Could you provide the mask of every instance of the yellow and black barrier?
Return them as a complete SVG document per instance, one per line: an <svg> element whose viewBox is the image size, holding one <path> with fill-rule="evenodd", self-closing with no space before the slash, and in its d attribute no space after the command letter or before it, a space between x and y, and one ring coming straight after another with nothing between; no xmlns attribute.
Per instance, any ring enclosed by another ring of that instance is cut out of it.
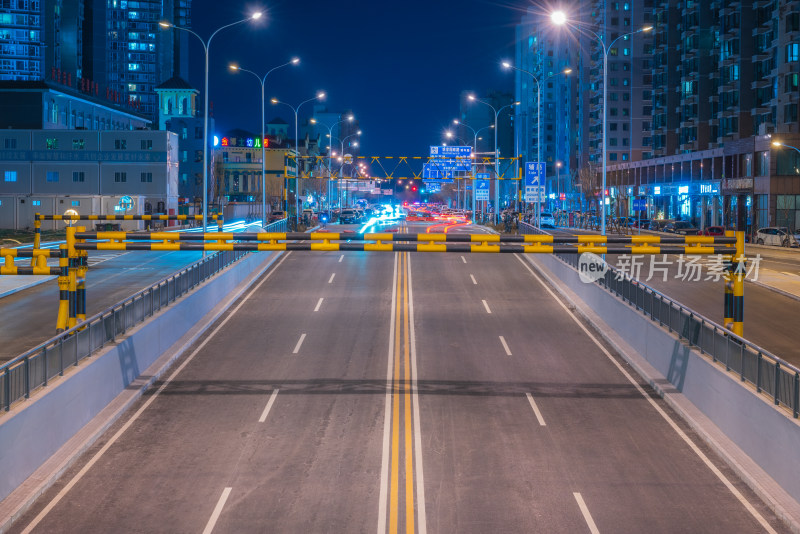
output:
<svg viewBox="0 0 800 534"><path fill-rule="evenodd" d="M83 221L192 221L203 221L203 215L169 215L165 214L149 215L120 215L112 214L88 215L72 214L68 215L46 214L36 213L34 217L34 250L40 250L41 242L41 222L50 220L53 221L66 221L70 222ZM224 221L224 217L220 214L210 214L207 219L217 222L218 232L222 232ZM34 266L34 259L30 264Z"/></svg>
<svg viewBox="0 0 800 534"><path fill-rule="evenodd" d="M723 255L732 267L726 275L725 325L738 335L743 333L744 233L729 233L724 237L694 236L659 236L655 235L627 236L576 235L570 236L535 235L512 236L487 234L399 233L339 233L335 232L283 233L261 232L257 233L131 232L86 232L84 228L69 227L67 231L67 245L61 245L58 273L60 294L58 322L59 332L76 325L85 319L85 279L88 250L165 251L344 251L494 253L549 254L557 253L578 254L589 252L597 254L658 254Z"/></svg>
<svg viewBox="0 0 800 534"><path fill-rule="evenodd" d="M75 237L82 240L145 241L312 241L375 241L454 242L560 244L622 244L648 246L662 245L709 246L722 245L729 246L728 253L733 253L736 237L691 236L664 236L652 235L630 236L575 235L571 236L471 234L427 233L380 233L314 232L309 233L293 232L259 232L247 233L217 232L211 233L189 232L136 232L112 231L110 232L77 232Z"/></svg>

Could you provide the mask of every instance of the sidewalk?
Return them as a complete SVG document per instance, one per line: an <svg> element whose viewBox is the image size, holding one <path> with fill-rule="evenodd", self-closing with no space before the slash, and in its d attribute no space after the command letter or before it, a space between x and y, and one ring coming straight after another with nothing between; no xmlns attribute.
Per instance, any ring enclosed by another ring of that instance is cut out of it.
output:
<svg viewBox="0 0 800 534"><path fill-rule="evenodd" d="M28 288L56 279L56 276L33 276L10 275L6 276L0 276L0 298L8 296Z"/></svg>

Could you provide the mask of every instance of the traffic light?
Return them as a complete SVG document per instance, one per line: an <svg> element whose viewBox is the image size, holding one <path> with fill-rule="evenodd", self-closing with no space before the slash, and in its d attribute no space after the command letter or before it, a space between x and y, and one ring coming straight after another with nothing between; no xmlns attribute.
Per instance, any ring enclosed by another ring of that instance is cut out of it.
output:
<svg viewBox="0 0 800 534"><path fill-rule="evenodd" d="M413 193L417 191L417 186L415 185L413 185L411 189Z"/></svg>

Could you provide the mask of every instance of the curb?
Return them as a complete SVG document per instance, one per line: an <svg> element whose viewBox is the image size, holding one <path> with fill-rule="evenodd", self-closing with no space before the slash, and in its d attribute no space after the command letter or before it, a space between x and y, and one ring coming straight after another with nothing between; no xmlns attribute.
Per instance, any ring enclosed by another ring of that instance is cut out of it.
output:
<svg viewBox="0 0 800 534"><path fill-rule="evenodd" d="M789 298L800 301L800 296L761 282L751 280L747 280L748 282L759 286L766 289L782 295Z"/></svg>
<svg viewBox="0 0 800 534"><path fill-rule="evenodd" d="M8 296L24 290L44 283L57 278L56 276L47 276L43 277L37 277L34 281L0 293L0 298Z"/></svg>

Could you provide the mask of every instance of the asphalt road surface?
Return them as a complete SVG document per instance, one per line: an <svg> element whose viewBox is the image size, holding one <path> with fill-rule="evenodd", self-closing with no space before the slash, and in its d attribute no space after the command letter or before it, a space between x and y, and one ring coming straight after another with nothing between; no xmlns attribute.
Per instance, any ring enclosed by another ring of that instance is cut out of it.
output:
<svg viewBox="0 0 800 534"><path fill-rule="evenodd" d="M526 259L505 254L464 254L296 252L285 254L208 332L175 368L93 447L12 527L11 532L239 532L637 532L787 532L768 510L626 366L591 334L535 275Z"/></svg>
<svg viewBox="0 0 800 534"><path fill-rule="evenodd" d="M192 263L202 258L202 252L127 252L89 251L90 268L86 278L87 298L87 318L95 314ZM57 281L54 279L0 299L0 363L7 361L25 352L55 335L59 293Z"/></svg>
<svg viewBox="0 0 800 534"><path fill-rule="evenodd" d="M744 292L744 337L752 342L795 365L800 365L800 350L798 342L797 325L800 314L800 300L785 296L762 286L746 281ZM700 280L695 280L695 276L679 277L678 256L669 256L666 265L661 255L641 257L639 275L634 277L660 292L717 323L722 324L724 292L723 282L715 280L707 265L714 260L706 256L700 259ZM749 258L758 252L762 257L759 269L800 273L800 251L777 249L773 251L760 248L746 252ZM585 232L570 230L547 230L555 235L572 235ZM608 255L607 261L616 266L620 265L620 255ZM629 273L634 272L627 263L625 269ZM688 268L684 265L682 272L688 275Z"/></svg>

